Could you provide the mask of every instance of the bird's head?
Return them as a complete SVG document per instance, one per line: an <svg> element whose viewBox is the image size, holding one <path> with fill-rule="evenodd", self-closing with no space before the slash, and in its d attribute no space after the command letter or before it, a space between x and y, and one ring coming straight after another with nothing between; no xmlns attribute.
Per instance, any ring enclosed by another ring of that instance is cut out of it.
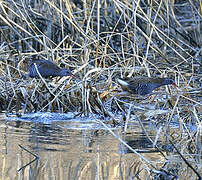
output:
<svg viewBox="0 0 202 180"><path fill-rule="evenodd" d="M61 73L62 76L69 76L74 77L71 71L72 70L66 69L62 69L60 73Z"/></svg>
<svg viewBox="0 0 202 180"><path fill-rule="evenodd" d="M177 86L172 79L166 78L165 78L163 82L164 85L169 85L170 84L176 87L177 87Z"/></svg>

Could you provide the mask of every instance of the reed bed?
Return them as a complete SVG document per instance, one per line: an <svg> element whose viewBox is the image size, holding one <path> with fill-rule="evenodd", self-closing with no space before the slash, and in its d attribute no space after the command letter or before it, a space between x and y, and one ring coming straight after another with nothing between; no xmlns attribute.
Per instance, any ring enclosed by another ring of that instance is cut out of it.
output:
<svg viewBox="0 0 202 180"><path fill-rule="evenodd" d="M201 83L202 45L201 28L202 6L201 1L152 1L148 2L143 0L135 1L126 0L122 1L115 0L111 1L74 0L70 1L26 1L16 1L10 0L0 2L0 43L0 110L9 113L21 114L39 111L64 112L76 112L80 115L99 115L104 119L109 118L113 125L124 124L124 131L127 132L127 125L131 118L137 119L141 124L142 120L155 120L160 128L156 135L156 140L152 142L156 148L159 133L166 133L168 143L172 142L176 155L180 154L177 150L181 148L181 156L187 155L188 162L187 166L193 168L194 176L200 178L199 172L201 164L201 106ZM133 77L138 76L149 76L169 77L175 80L179 88L166 87L160 89L158 94L153 99L146 97L127 96L120 94L121 90L116 81L116 77ZM29 59L48 59L53 61L61 67L69 67L77 78L75 79L70 77L42 79L24 79L23 75L27 72L27 65ZM175 178L175 173L169 171L169 165L164 164L164 170L152 171L157 176L169 175ZM169 127L174 121L179 123L179 132L169 134ZM196 128L193 132L187 125L193 124ZM147 163L150 168L155 169L151 163ZM116 116L120 117L120 113L122 118L117 120Z"/></svg>

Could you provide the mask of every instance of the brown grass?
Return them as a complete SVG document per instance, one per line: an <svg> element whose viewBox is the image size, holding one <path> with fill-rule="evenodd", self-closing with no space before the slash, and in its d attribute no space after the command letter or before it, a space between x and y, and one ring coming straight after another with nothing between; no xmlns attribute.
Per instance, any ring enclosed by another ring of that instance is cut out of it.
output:
<svg viewBox="0 0 202 180"><path fill-rule="evenodd" d="M114 121L118 112L123 111L125 118L125 132L130 118L135 117L141 120L154 118L164 123L162 132L167 134L175 144L177 135L183 145L185 153L201 155L200 145L201 131L201 46L201 22L200 1L177 1L174 5L173 1L152 1L148 6L147 1L82 1L51 1L47 0L28 4L29 1L12 1L1 1L0 6L0 42L0 110L8 112L25 113L37 111L66 112L72 111L87 115L91 113L109 117ZM159 94L153 100L148 98L127 97L116 94L121 90L115 79L120 76L136 77L140 75L169 77L175 80L179 88L166 87L166 92L162 92L165 88L161 89ZM23 79L22 75L27 71L27 59L39 58L50 59L62 67L70 67L80 80L72 79L68 77L48 79ZM174 120L178 122L181 128L179 134L169 134L170 123ZM193 132L186 126L190 123L194 124L197 130ZM186 129L186 136L181 136L182 128ZM192 165L197 169L197 162ZM159 111L162 109L167 111Z"/></svg>

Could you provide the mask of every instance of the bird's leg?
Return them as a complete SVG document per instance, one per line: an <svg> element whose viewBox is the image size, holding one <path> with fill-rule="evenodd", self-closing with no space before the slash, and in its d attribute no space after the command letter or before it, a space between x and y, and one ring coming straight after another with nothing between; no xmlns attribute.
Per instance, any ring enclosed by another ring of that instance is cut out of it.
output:
<svg viewBox="0 0 202 180"><path fill-rule="evenodd" d="M29 73L25 73L27 74L22 74L22 79L25 80L28 78L29 78Z"/></svg>
<svg viewBox="0 0 202 180"><path fill-rule="evenodd" d="M129 95L129 93L124 91L123 92L119 92L114 94L114 96L125 96Z"/></svg>
<svg viewBox="0 0 202 180"><path fill-rule="evenodd" d="M153 92L149 94L148 95L150 100L149 103L152 103L157 96L159 94L157 92Z"/></svg>

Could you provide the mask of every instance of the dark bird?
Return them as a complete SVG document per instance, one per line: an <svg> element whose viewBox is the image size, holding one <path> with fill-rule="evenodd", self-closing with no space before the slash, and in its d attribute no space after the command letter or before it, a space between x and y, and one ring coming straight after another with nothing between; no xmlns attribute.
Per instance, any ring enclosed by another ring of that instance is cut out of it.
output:
<svg viewBox="0 0 202 180"><path fill-rule="evenodd" d="M121 86L124 91L127 91L133 94L141 95L145 96L143 95L151 94L153 90L159 87L164 85L168 85L170 84L176 86L176 85L173 80L167 78L151 77L152 78L146 77L137 77L133 79L127 78L120 78L117 80L118 82Z"/></svg>
<svg viewBox="0 0 202 180"><path fill-rule="evenodd" d="M63 69L56 65L56 64L49 60L45 60L41 59L43 60L31 60L33 61L29 62L28 69L28 73L29 74L25 75L34 78L39 78L39 74L37 73L39 72L41 76L45 78L49 77L64 76L73 76L71 71L68 69ZM38 70L38 72L36 71ZM37 70L36 69L37 67Z"/></svg>

